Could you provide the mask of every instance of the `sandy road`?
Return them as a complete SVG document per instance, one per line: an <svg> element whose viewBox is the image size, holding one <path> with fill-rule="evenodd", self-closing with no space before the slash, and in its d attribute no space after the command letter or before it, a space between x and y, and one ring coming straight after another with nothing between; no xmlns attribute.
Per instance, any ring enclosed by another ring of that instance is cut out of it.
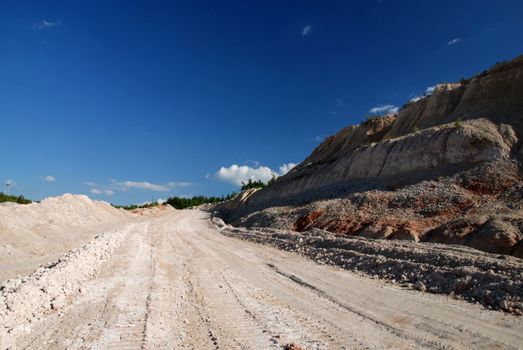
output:
<svg viewBox="0 0 523 350"><path fill-rule="evenodd" d="M445 297L405 290L373 280L369 280L347 271L317 264L297 255L223 236L209 222L205 213L198 211L169 211L163 214L134 224L125 242L104 265L96 277L79 286L81 292L69 296L65 307L57 311L53 310L32 326L30 332L16 339L19 348L44 349L172 349L280 349L286 344L295 343L307 349L353 349L414 348L459 349L482 348L488 349L523 348L523 322L522 318Z"/></svg>

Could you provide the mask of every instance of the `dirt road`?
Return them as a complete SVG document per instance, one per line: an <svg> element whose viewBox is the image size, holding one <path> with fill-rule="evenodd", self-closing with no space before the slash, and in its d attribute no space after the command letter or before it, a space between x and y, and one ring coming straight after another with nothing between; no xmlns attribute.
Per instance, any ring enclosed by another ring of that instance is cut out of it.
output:
<svg viewBox="0 0 523 350"><path fill-rule="evenodd" d="M188 211L171 211L132 224L122 245L115 250L99 270L96 276L78 286L79 292L70 294L62 307L46 312L41 319L30 324L27 332L16 335L16 347L36 349L173 349L279 349L292 342L306 349L399 349L420 348L471 349L523 348L523 318L445 297L406 290L374 280L366 279L347 271L317 264L298 255L224 236L211 225L205 212Z"/></svg>

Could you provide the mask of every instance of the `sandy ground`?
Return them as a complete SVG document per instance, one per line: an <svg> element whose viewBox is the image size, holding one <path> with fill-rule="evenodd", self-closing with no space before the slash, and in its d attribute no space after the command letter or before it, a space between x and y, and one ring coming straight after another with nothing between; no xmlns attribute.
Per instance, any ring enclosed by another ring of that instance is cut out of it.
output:
<svg viewBox="0 0 523 350"><path fill-rule="evenodd" d="M0 282L8 278L27 275L40 266L59 257L70 250L77 248L91 241L96 234L114 231L125 223L135 218L123 210L116 209L106 202L94 201L83 195L64 194L63 196L46 198L42 202L23 205L8 202L0 204Z"/></svg>
<svg viewBox="0 0 523 350"><path fill-rule="evenodd" d="M408 349L425 348L468 349L472 348L499 349L523 348L523 318L447 297L407 290L330 266L319 265L299 255L222 235L210 222L207 214L195 210L162 212L132 223L127 223L116 233L97 237L97 241L71 254L56 267L52 266L41 274L4 293L4 299L8 302L18 295L22 300L23 286L43 280L54 280L57 267L66 275L71 265L75 267L103 247L112 247L86 267L90 272L71 280L66 279L59 282L68 285L62 301L53 307L38 307L29 314L7 307L1 319L5 327L1 333L3 347L41 349L171 349L280 349L291 342L308 349Z"/></svg>

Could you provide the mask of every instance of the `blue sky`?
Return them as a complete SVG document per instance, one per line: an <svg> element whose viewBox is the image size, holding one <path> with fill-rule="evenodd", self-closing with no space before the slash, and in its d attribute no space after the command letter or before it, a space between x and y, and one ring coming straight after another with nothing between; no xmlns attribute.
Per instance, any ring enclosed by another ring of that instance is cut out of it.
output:
<svg viewBox="0 0 523 350"><path fill-rule="evenodd" d="M14 182L11 191L35 199L66 192L87 194L91 197L117 203L137 203L173 195L222 195L237 189L238 180L250 176L265 178L272 173L282 173L305 158L322 138L365 118L373 110L377 114L400 105L439 82L456 81L523 53L523 1L390 1L46 1L0 0L0 112L2 136L0 140L0 178Z"/></svg>

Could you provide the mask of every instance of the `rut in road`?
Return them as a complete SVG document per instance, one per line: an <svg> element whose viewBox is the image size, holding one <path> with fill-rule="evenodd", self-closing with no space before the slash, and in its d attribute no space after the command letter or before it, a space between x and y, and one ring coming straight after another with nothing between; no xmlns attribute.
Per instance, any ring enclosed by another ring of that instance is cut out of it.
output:
<svg viewBox="0 0 523 350"><path fill-rule="evenodd" d="M211 224L206 213L195 210L165 212L133 225L125 241L94 278L80 286L84 292L70 295L64 308L47 314L29 328L29 332L17 335L16 341L20 348L43 349L160 349L164 348L199 349L281 349L285 344L294 343L308 349L396 348L401 349L433 348L437 349L498 348L521 348L523 329L521 318L499 312L486 310L478 306L449 298L406 290L332 267L319 265L298 255L222 235Z"/></svg>

